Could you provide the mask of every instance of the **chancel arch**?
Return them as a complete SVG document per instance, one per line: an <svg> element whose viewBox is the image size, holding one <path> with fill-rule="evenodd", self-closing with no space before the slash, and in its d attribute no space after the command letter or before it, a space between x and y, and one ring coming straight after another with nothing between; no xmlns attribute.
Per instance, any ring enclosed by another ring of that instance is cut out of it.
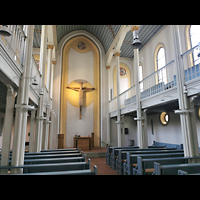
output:
<svg viewBox="0 0 200 200"><path fill-rule="evenodd" d="M99 51L96 45L88 38L84 36L77 36L67 41L63 48L62 55L61 85L60 117L60 133L64 134L64 146L69 147L73 146L73 138L77 133L83 136L87 136L94 132L94 145L99 147L100 143L100 64Z"/></svg>

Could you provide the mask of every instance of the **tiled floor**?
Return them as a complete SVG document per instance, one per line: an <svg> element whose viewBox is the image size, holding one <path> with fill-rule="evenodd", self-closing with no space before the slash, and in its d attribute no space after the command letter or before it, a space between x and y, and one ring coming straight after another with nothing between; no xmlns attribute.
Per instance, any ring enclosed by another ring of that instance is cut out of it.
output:
<svg viewBox="0 0 200 200"><path fill-rule="evenodd" d="M110 166L106 165L106 159L104 158L91 158L91 168L92 170L94 165L95 165L99 168L98 169L97 175L120 175L115 171L117 170L113 170Z"/></svg>

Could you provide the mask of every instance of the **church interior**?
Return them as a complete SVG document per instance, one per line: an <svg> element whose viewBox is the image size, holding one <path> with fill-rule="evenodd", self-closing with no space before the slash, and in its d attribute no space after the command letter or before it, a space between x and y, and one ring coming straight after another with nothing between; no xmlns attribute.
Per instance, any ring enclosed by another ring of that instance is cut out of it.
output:
<svg viewBox="0 0 200 200"><path fill-rule="evenodd" d="M200 175L200 65L200 25L0 25L0 174L5 175L99 175L103 174L140 175L184 175L193 174Z"/></svg>

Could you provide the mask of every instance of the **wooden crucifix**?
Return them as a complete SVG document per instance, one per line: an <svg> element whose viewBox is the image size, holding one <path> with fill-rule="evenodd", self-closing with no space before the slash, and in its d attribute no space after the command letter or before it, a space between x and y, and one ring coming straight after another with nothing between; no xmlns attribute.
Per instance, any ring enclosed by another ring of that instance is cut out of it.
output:
<svg viewBox="0 0 200 200"><path fill-rule="evenodd" d="M87 83L87 81L81 79L77 79L79 80L74 81L80 84L80 87L69 87L68 85L67 89L71 89L77 92L79 92L79 103L80 115L80 119L82 118L82 114L83 98L83 92L89 92L93 90L95 90L95 88L89 88L83 87L83 83Z"/></svg>

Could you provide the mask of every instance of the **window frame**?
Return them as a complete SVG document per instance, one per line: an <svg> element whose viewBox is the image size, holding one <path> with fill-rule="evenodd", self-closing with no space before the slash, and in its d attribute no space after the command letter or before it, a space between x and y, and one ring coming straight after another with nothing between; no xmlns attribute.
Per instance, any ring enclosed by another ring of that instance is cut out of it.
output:
<svg viewBox="0 0 200 200"><path fill-rule="evenodd" d="M165 65L163 67L165 66L167 62L165 61L167 61L166 56L166 49L163 43L159 43L156 47L154 54L154 62L155 72L159 70L158 67L158 62L156 61L158 61L157 57L158 59L158 54L161 48L165 49L164 50ZM155 79L156 77L156 84L159 84L159 82L160 84L158 75L157 73ZM167 82L167 70L166 73L166 82L165 85Z"/></svg>

